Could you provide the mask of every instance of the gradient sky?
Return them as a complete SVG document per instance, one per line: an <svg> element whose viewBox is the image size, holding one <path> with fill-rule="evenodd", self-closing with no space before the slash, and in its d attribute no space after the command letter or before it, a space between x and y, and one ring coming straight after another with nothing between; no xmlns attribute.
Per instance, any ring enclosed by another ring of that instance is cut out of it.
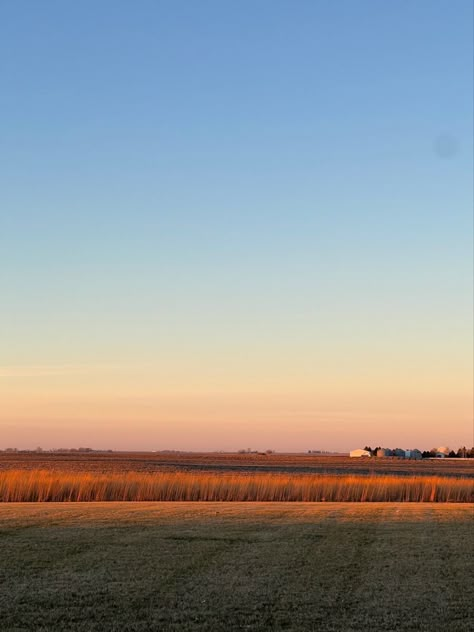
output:
<svg viewBox="0 0 474 632"><path fill-rule="evenodd" d="M455 447L473 442L472 288L473 226L473 6L471 0L368 1L290 0L229 1L3 0L0 11L0 448L82 446L122 449L209 449L346 450L366 444L426 448L445 444Z"/></svg>

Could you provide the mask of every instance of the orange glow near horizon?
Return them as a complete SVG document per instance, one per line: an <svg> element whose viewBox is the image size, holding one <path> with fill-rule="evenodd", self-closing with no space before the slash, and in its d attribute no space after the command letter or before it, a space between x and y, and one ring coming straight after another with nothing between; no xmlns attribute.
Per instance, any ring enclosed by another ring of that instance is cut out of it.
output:
<svg viewBox="0 0 474 632"><path fill-rule="evenodd" d="M361 375L354 379L329 373L300 376L287 376L268 372L260 390L251 387L252 374L246 380L219 376L214 382L211 375L189 376L188 383L194 387L180 390L170 374L165 381L157 368L88 366L69 367L4 367L0 378L2 447L46 448L84 446L103 448L141 450L179 449L188 450L235 450L248 447L281 451L304 451L310 449L342 451L364 444L427 448L446 444L456 448L472 441L472 394L468 371L464 380L456 380L434 369L421 380L407 374L401 379L388 371Z"/></svg>

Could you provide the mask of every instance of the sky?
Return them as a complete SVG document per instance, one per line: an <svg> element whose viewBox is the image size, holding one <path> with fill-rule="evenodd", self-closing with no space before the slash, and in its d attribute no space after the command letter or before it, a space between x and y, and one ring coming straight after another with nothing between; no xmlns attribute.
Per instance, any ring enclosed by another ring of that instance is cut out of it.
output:
<svg viewBox="0 0 474 632"><path fill-rule="evenodd" d="M2 0L0 14L0 448L79 447L143 450L344 450L371 445L429 448L441 445L473 445L473 6L470 0L377 1L281 0L158 0L122 1Z"/></svg>

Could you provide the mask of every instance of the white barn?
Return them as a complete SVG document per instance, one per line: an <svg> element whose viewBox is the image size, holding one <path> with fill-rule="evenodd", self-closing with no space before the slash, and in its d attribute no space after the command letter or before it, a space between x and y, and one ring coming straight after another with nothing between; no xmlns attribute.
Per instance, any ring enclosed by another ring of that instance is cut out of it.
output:
<svg viewBox="0 0 474 632"><path fill-rule="evenodd" d="M371 457L371 453L369 451L362 449L356 449L350 452L350 456L351 458L358 457Z"/></svg>

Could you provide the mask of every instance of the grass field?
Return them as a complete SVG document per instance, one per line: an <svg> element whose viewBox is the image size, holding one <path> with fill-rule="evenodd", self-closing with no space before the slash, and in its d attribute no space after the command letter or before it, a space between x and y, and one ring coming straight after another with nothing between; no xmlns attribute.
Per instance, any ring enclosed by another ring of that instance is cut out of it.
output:
<svg viewBox="0 0 474 632"><path fill-rule="evenodd" d="M474 479L447 476L353 475L247 472L231 473L175 471L154 472L150 473L126 472L91 473L68 471L7 470L0 472L0 502L175 501L218 501L329 502L391 502L395 501L414 502L474 502Z"/></svg>
<svg viewBox="0 0 474 632"><path fill-rule="evenodd" d="M473 629L474 577L473 505L444 504L222 503L37 503L0 505L0 629L9 631L114 631L279 630L331 632L392 631L466 632Z"/></svg>

